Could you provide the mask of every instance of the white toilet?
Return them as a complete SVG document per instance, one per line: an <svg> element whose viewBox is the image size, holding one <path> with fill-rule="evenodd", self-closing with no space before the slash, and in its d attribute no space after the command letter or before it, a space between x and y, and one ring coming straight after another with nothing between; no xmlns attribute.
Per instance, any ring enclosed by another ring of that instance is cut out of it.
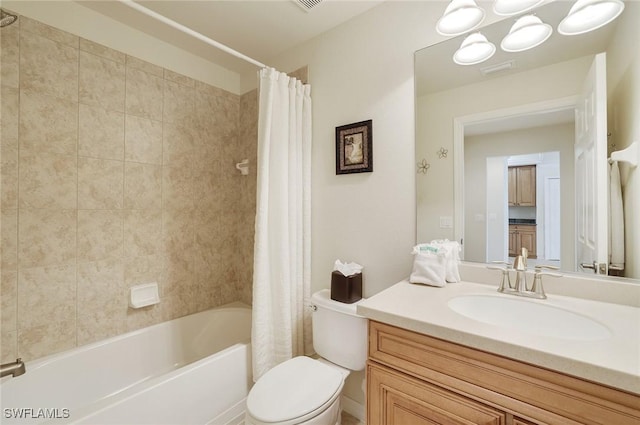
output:
<svg viewBox="0 0 640 425"><path fill-rule="evenodd" d="M329 290L322 290L312 295L314 310L312 317L313 345L316 352L321 358L317 360L303 356L296 357L280 364L265 373L255 384L248 395L245 424L250 425L296 424L315 425L334 425L340 423L340 399L345 380L351 370L364 370L367 354L367 319L356 314L357 303L347 304L331 300Z"/></svg>

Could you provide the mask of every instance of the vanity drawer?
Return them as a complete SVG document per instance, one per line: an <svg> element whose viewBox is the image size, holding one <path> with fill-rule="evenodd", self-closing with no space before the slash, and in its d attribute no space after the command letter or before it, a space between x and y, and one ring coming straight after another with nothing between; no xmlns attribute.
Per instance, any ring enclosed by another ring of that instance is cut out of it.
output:
<svg viewBox="0 0 640 425"><path fill-rule="evenodd" d="M638 425L640 421L640 396L600 385L560 373L407 330L369 320L369 360L383 365L475 400L537 423L556 424L594 424Z"/></svg>
<svg viewBox="0 0 640 425"><path fill-rule="evenodd" d="M403 374L399 374L394 371L383 366L369 364L367 371L367 383L371 409L367 416L369 425L397 425L461 424L507 425L507 414L503 412L441 388Z"/></svg>

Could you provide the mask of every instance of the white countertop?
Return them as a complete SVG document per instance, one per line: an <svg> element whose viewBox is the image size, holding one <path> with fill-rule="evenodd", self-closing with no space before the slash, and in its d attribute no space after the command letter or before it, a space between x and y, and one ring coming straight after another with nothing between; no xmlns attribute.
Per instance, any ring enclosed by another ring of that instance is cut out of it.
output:
<svg viewBox="0 0 640 425"><path fill-rule="evenodd" d="M613 336L605 340L593 341L579 341L543 336L498 326L486 324L466 317L451 310L446 303L456 296L477 294L526 299L496 292L497 287L467 282L448 284L442 288L413 284L403 281L357 304L357 312L367 318L467 346L572 375L635 393L640 394L640 308L623 305L549 294L546 300L527 299L528 301L557 307L590 317L604 325L611 331Z"/></svg>

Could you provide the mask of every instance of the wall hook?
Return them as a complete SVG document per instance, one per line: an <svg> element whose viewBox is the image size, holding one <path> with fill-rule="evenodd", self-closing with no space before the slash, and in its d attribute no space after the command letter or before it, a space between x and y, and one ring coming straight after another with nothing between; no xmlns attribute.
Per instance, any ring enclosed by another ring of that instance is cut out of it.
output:
<svg viewBox="0 0 640 425"><path fill-rule="evenodd" d="M243 160L235 165L236 169L238 169L241 173L241 175L248 175L249 173L249 160L247 159L243 159Z"/></svg>

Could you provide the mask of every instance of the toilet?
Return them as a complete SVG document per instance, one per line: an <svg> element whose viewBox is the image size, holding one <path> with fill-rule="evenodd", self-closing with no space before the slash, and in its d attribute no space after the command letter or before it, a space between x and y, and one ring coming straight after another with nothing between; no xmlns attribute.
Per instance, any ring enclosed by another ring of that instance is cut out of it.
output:
<svg viewBox="0 0 640 425"><path fill-rule="evenodd" d="M312 320L314 350L321 358L315 359L304 356L295 357L276 366L263 375L255 384L247 397L245 421L246 425L290 425L294 424L315 425L333 425L340 424L340 399L345 380L351 371L364 370L367 354L367 319L356 314L357 303L347 304L335 301L330 298L330 291L326 289L312 294L313 313Z"/></svg>

